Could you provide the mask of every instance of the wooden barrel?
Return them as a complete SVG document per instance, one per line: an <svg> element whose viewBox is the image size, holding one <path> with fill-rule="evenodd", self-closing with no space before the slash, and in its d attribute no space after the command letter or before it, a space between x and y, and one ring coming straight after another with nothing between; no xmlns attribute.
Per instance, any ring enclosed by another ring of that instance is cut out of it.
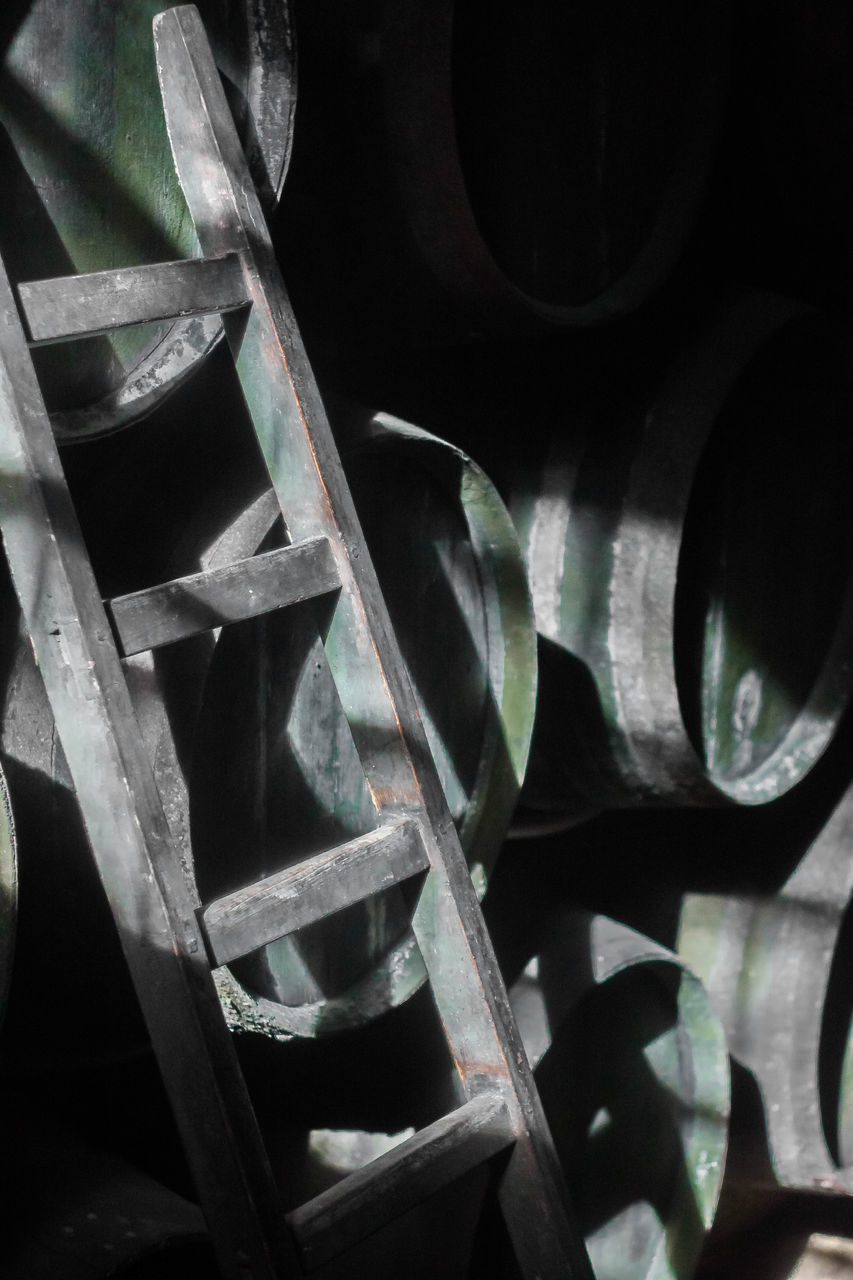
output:
<svg viewBox="0 0 853 1280"><path fill-rule="evenodd" d="M480 892L508 825L527 760L535 702L536 656L531 604L518 544L508 513L486 476L463 452L395 419L350 414L337 430L348 442L347 465L421 701L439 770ZM219 892L226 876L248 880L264 872L259 859L294 860L376 821L318 637L318 615L307 605L256 624L227 628L125 663L138 720L181 859L207 899ZM2 751L18 816L25 897L18 948L21 975L10 1004L9 1051L20 1071L37 1064L96 1063L144 1050L146 1039L106 902L93 864L44 691L7 584L8 604L0 647L4 665ZM275 522L261 472L237 441L212 447L194 379L142 431L104 438L67 454L73 492L93 536L99 581L104 594L117 594L255 552ZM424 977L402 902L393 895L333 920L327 930L269 948L254 984L218 975L233 1022L277 1036L351 1025L407 999ZM54 985L58 953L67 982L46 1021L37 993ZM223 393L222 437L239 409ZM158 508L164 492L184 504L172 518ZM166 690L166 711L150 694L155 673Z"/></svg>
<svg viewBox="0 0 853 1280"><path fill-rule="evenodd" d="M0 217L0 251L14 282L192 256L196 236L175 173L165 126L154 58L151 20L163 7L159 0L133 0L117 5L107 0L36 0L23 15L17 5L2 19L5 52L0 80L0 139L5 196ZM136 326L116 334L37 352L38 363L60 440L112 430L150 411L198 362L222 332L217 317ZM255 179L271 205L279 193L289 155L295 84L292 42L286 4L271 5L262 0L202 0L199 7L210 34L253 165Z"/></svg>
<svg viewBox="0 0 853 1280"><path fill-rule="evenodd" d="M505 0L389 0L366 9L335 1L296 7L300 55L300 124L281 240L282 253L303 312L344 302L349 314L374 320L392 342L410 336L514 332L601 322L634 310L667 277L687 241L714 154L726 81L727 5L717 0L686 6L667 0L650 3L567 6L554 0L535 0L521 12Z"/></svg>
<svg viewBox="0 0 853 1280"><path fill-rule="evenodd" d="M535 742L525 799L530 806L578 817L602 807L644 804L762 804L784 793L806 774L830 741L850 694L852 520L847 496L853 471L849 431L848 357L816 312L771 295L748 295L730 305L673 368L650 402L602 395L590 419L565 423L540 469L512 477L511 509L525 550L540 638L540 679Z"/></svg>
<svg viewBox="0 0 853 1280"><path fill-rule="evenodd" d="M729 1070L725 1036L702 984L672 953L605 917L567 910L553 913L547 934L529 940L537 952L509 992L597 1280L650 1277L689 1280L714 1217L725 1165L729 1106Z"/></svg>
<svg viewBox="0 0 853 1280"><path fill-rule="evenodd" d="M765 1145L769 1159L763 1171L753 1152L747 1175L752 1183L848 1196L853 1192L853 1147L850 1142L853 1101L850 1076L853 1030L853 985L850 980L853 932L850 908L853 878L849 855L853 836L853 787L849 760L850 726L831 769L803 786L797 809L790 805L777 816L769 810L770 828L764 835L767 887L685 895L678 925L678 950L706 985L724 1027L732 1056L751 1074L759 1116L755 1149ZM758 839L748 838L737 860L748 863Z"/></svg>
<svg viewBox="0 0 853 1280"><path fill-rule="evenodd" d="M485 474L460 450L385 414L346 422L345 464L383 591L413 680L434 758L477 888L481 894L508 825L526 764L535 700L535 645L529 596L515 534L505 508ZM233 887L373 828L376 816L319 637L323 612L308 604L223 630L211 654L195 731L189 782L190 831L195 880L205 901ZM314 1035L358 1024L407 999L423 981L422 962L408 927L408 909L396 888L272 945L217 975L221 992L234 1024L278 1034ZM204 562L213 564L265 546L277 507L262 495L216 544ZM173 764L160 758L161 792L166 791Z"/></svg>

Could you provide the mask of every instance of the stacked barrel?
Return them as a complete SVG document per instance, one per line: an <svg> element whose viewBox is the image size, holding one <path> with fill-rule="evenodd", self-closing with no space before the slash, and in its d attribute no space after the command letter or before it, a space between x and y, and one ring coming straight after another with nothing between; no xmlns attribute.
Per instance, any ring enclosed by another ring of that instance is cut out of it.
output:
<svg viewBox="0 0 853 1280"><path fill-rule="evenodd" d="M284 272L556 1144L596 1280L675 1280L788 1276L815 1233L853 1239L853 935L848 908L853 886L853 580L853 388L850 377L853 32L842 0L608 4L463 0L213 0L199 5L269 215ZM4 568L0 740L0 1076L15 1135L2 1157L14 1186L0 1267L11 1279L214 1274L205 1229L79 815L51 713ZM125 660L137 721L192 896L216 897L371 828L371 801L329 669L324 610L310 602ZM452 1071L400 889L388 890L215 972L286 1209L341 1178L446 1110ZM36 355L66 473L104 595L119 595L283 544L282 530L215 319L143 327ZM0 217L0 253L14 281L192 255L193 232L173 170L156 85L150 27L159 0L38 0L6 17L0 108L7 196ZM469 1175L318 1273L327 1277L513 1276L488 1170Z"/></svg>

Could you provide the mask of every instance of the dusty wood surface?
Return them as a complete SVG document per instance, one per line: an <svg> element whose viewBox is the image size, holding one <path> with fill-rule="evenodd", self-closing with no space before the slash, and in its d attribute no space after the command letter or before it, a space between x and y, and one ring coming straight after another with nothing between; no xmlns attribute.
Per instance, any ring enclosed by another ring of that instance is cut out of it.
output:
<svg viewBox="0 0 853 1280"><path fill-rule="evenodd" d="M9 565L51 704L92 847L151 1034L165 1073L178 1124L208 1217L218 1220L220 1254L226 1274L240 1275L240 1257L251 1257L254 1275L272 1278L278 1230L271 1179L205 956L204 945L174 851L108 623L69 494L8 281L0 280L2 387L0 394L0 458L3 538Z"/></svg>
<svg viewBox="0 0 853 1280"><path fill-rule="evenodd" d="M18 294L25 316L30 339L34 344L60 342L76 337L99 335L124 326L159 320L211 314L237 308L247 301L239 254L230 254L218 259L194 259L22 283L18 287Z"/></svg>
<svg viewBox="0 0 853 1280"><path fill-rule="evenodd" d="M253 303L245 324L224 323L248 406L292 538L327 536L338 553L342 592L326 638L326 648L378 813L422 809L431 867L412 924L458 1070L460 1092L468 1098L502 1080L516 1138L498 1192L522 1272L543 1277L590 1274L585 1248L570 1220L560 1168L507 1000L466 865L432 762L411 687L366 549L319 394L299 336L261 213L196 10L185 7L168 11L155 22L155 41L169 135L180 179L205 256L245 250L253 255L254 271L247 269Z"/></svg>
<svg viewBox="0 0 853 1280"><path fill-rule="evenodd" d="M296 1236L303 1262L310 1272L389 1222L448 1183L510 1145L515 1140L505 1103L500 1093L483 1093L349 1176L345 1180L288 1215L288 1223Z"/></svg>
<svg viewBox="0 0 853 1280"><path fill-rule="evenodd" d="M213 570L205 571L111 600L109 606L125 656L173 642L228 623L258 616L275 609L334 591L340 584L327 539L318 539L274 550Z"/></svg>
<svg viewBox="0 0 853 1280"><path fill-rule="evenodd" d="M331 407L332 425L370 552L406 663L447 803L480 896L513 811L530 741L536 686L535 634L521 553L506 509L486 476L463 451L410 424L335 401ZM246 878L265 875L318 849L363 834L375 823L365 778L316 625L304 610L269 616L263 625L224 633L215 644L195 734L191 791L205 800L195 808L192 857L205 901L234 889L235 846L239 845ZM310 939L289 938L251 961L251 973L216 975L235 1023L275 1034L326 1035L405 1002L425 979L422 960L412 941L405 902L384 894L310 932ZM214 550L221 564L255 552L281 515L275 492L237 517ZM246 767L232 769L238 756Z"/></svg>
<svg viewBox="0 0 853 1280"><path fill-rule="evenodd" d="M287 869L208 905L202 916L215 963L224 965L252 950L426 870L430 866L416 824L410 821L385 827Z"/></svg>
<svg viewBox="0 0 853 1280"><path fill-rule="evenodd" d="M553 1278L589 1274L585 1251L569 1221L559 1166L484 927L479 908L321 403L277 270L261 211L197 11L189 7L170 10L155 22L155 42L169 134L181 182L205 255L242 254L249 310L226 332L256 431L291 537L301 543L319 539L333 554L341 588L325 642L379 821L406 814L424 840L424 850L392 837L392 867L375 834L357 845L354 859L339 851L299 872L310 919L336 902L363 896L367 885L429 867L412 922L456 1063L464 1108L426 1132L388 1165L401 1194L417 1198L510 1141L499 1194L524 1275ZM13 574L93 848L163 1072L224 1275L265 1279L293 1269L292 1244L283 1235L268 1165L212 982L205 943L156 787L113 639L60 464L10 287L4 280L0 300L6 322L0 337L6 376L2 381L3 536ZM361 1225L384 1216L392 1201L381 1180L369 1190L358 1177L335 1193L335 1203L352 1204ZM261 888L221 906L219 917L244 933L270 914L269 893ZM244 572L226 569L212 580L218 591ZM149 604L186 591L186 583L147 596ZM251 575L287 558L279 554L244 571ZM288 927L288 915L273 904L274 928ZM488 1134L488 1141L458 1141L459 1133ZM203 592L212 586L209 578L193 584ZM152 292L162 296L162 271ZM502 1115L497 1141L492 1119Z"/></svg>

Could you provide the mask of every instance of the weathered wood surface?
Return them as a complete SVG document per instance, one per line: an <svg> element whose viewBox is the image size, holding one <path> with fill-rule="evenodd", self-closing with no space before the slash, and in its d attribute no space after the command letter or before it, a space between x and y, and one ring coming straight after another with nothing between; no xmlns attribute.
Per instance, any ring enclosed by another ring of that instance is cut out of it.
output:
<svg viewBox="0 0 853 1280"><path fill-rule="evenodd" d="M64 1072L141 1053L148 1037L96 869L42 679L11 583L6 575L0 593L0 646L4 671L0 717L0 753L14 810L16 861L12 876L0 852L0 882L4 882L4 898L14 914L0 947L6 947L12 978L3 1029L3 1061L8 1072L32 1079L40 1069L59 1079ZM51 991L49 1020L44 1016L43 993ZM60 987L55 987L57 955L62 957Z"/></svg>
<svg viewBox="0 0 853 1280"><path fill-rule="evenodd" d="M355 840L283 870L206 906L202 917L212 957L217 965L226 964L253 950L427 870L429 863L416 825L410 821L379 828Z"/></svg>
<svg viewBox="0 0 853 1280"><path fill-rule="evenodd" d="M513 1144L514 1135L505 1100L499 1092L484 1092L354 1173L335 1186L288 1215L287 1222L294 1233L304 1265L308 1271L316 1269L463 1174Z"/></svg>
<svg viewBox="0 0 853 1280"><path fill-rule="evenodd" d="M593 407L589 419L566 424L537 476L515 472L510 506L524 546L540 636L540 717L527 791L530 804L578 817L591 809L640 804L762 804L780 796L803 778L830 743L850 694L848 664L853 618L849 565L853 531L846 494L852 477L843 426L851 405L843 350L825 321L803 303L755 293L725 304L674 362L656 390Z"/></svg>
<svg viewBox="0 0 853 1280"><path fill-rule="evenodd" d="M527 761L535 704L535 642L531 607L518 543L505 507L491 482L463 451L401 420L335 402L333 421L347 476L412 684L437 772L479 896L483 892L511 817ZM370 796L315 620L303 612L267 618L265 624L223 633L212 653L197 723L189 787L195 872L206 899L234 889L235 864L260 877L323 846L357 836L375 823ZM239 966L239 973L216 975L235 1025L249 1025L268 1034L320 1035L358 1024L406 1000L424 979L423 965L407 928L408 914L399 896L383 895L303 937L289 939ZM272 493L236 517L203 562L235 558L255 550L272 530L279 507Z"/></svg>
<svg viewBox="0 0 853 1280"><path fill-rule="evenodd" d="M327 536L337 553L342 589L326 638L326 648L378 815L412 811L420 816L431 865L413 917L413 928L458 1072L460 1092L469 1099L481 1090L484 1077L502 1082L516 1140L501 1179L499 1197L522 1272L543 1276L588 1275L588 1260L570 1223L560 1169L517 1034L465 861L436 775L409 681L367 552L316 385L301 343L263 219L196 10L190 7L171 10L155 22L155 39L168 131L181 183L205 256L247 248L255 269L246 269L253 303L244 325L224 322L253 423L292 538Z"/></svg>
<svg viewBox="0 0 853 1280"><path fill-rule="evenodd" d="M326 639L378 819L403 814L418 822L429 864L413 925L456 1063L459 1094L472 1103L487 1085L498 1093L514 1143L501 1177L501 1202L523 1272L547 1278L587 1274L586 1257L570 1226L560 1172L460 849L324 415L283 291L260 209L197 10L171 9L154 23L157 58L171 143L204 254L245 250L250 308L240 327L225 328L274 486L295 539L325 538L335 555L341 590ZM135 720L133 707L64 477L9 284L4 278L0 433L3 537L13 575L96 858L155 1045L224 1275L265 1278L292 1269L292 1247L282 1233L269 1168L213 986L201 930Z"/></svg>
<svg viewBox="0 0 853 1280"><path fill-rule="evenodd" d="M0 116L6 198L0 216L0 247L12 281L188 257L194 252L194 233L174 171L163 121L150 35L152 17L163 7L162 0L32 0L24 6L13 6L0 20L4 56L0 80ZM112 430L146 413L193 370L222 332L217 319L196 318L147 326L83 343L75 351L45 351L38 363L58 434L66 439ZM218 63L229 83L256 179L269 208L277 201L289 159L295 103L295 54L287 4L258 0L204 0L201 7L215 41Z"/></svg>
<svg viewBox="0 0 853 1280"><path fill-rule="evenodd" d="M282 1248L271 1178L208 967L203 940L175 853L98 590L60 464L52 432L7 278L0 279L0 300L5 322L0 330L0 354L4 375L0 383L0 488L3 540L10 569L51 704L90 840L153 1042L163 1062L172 1064L166 1082L197 1186L210 1218L218 1221L218 1247L226 1274L239 1275L243 1258L250 1258L253 1276L273 1278L275 1250Z"/></svg>
<svg viewBox="0 0 853 1280"><path fill-rule="evenodd" d="M209 315L240 307L247 302L240 255L230 254L218 259L194 259L20 283L18 293L32 344L62 342L75 337L99 335L121 327L165 319Z"/></svg>
<svg viewBox="0 0 853 1280"><path fill-rule="evenodd" d="M527 766L535 711L537 675L533 610L520 547L507 508L488 476L463 449L390 414L367 412L337 403L332 423L343 443L344 466L393 623L407 665L441 781L479 892L483 892L507 829ZM397 495L393 504L377 502L374 495L387 490Z"/></svg>
<svg viewBox="0 0 853 1280"><path fill-rule="evenodd" d="M223 567L205 571L111 600L108 605L125 656L174 642L229 623L248 619L337 590L340 584L332 553L327 538L318 538L260 554Z"/></svg>
<svg viewBox="0 0 853 1280"><path fill-rule="evenodd" d="M720 1016L732 1054L756 1079L769 1162L766 1181L801 1191L815 1190L849 1196L853 1193L853 1043L851 1039L848 967L849 917L853 880L850 852L853 841L853 785L850 780L848 736L844 759L831 761L830 776L801 796L799 812L781 816L764 835L767 889L685 894L678 924L678 951L704 982ZM757 1180L760 1163L752 1154L747 1175Z"/></svg>
<svg viewBox="0 0 853 1280"><path fill-rule="evenodd" d="M673 953L611 920L561 907L553 899L547 904L545 920L524 939L536 952L509 991L574 1198L597 1280L614 1280L625 1275L625 1259L629 1257L632 1280L692 1275L717 1209L725 1169L730 1109L729 1065L725 1033L702 984Z"/></svg>

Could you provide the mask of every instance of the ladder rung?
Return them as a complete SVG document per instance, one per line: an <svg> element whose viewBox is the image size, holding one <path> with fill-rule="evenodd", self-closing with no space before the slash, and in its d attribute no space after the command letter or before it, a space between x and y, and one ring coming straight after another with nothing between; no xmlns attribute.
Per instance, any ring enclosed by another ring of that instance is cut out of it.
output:
<svg viewBox="0 0 853 1280"><path fill-rule="evenodd" d="M214 965L224 965L262 946L407 879L430 867L416 821L407 820L384 826L214 901L204 909L202 919Z"/></svg>
<svg viewBox="0 0 853 1280"><path fill-rule="evenodd" d="M36 345L103 333L132 324L233 310L249 302L240 254L233 252L220 257L192 259L27 282L18 285L18 296L24 315L30 343Z"/></svg>
<svg viewBox="0 0 853 1280"><path fill-rule="evenodd" d="M312 1271L416 1205L430 1195L510 1145L515 1139L506 1102L498 1092L486 1092L476 1097L287 1215L287 1222L295 1236L304 1265Z"/></svg>
<svg viewBox="0 0 853 1280"><path fill-rule="evenodd" d="M274 609L338 590L340 582L331 547L327 539L321 537L256 555L216 569L205 571L113 599L107 602L124 655L128 656L170 643L228 623L259 616Z"/></svg>

